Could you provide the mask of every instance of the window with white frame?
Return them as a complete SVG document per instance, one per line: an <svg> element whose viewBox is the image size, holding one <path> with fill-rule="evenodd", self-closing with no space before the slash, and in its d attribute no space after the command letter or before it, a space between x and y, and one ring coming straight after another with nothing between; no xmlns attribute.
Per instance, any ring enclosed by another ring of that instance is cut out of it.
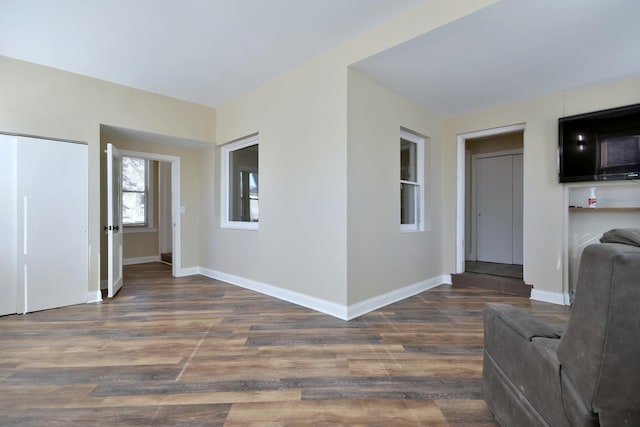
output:
<svg viewBox="0 0 640 427"><path fill-rule="evenodd" d="M123 225L130 226L149 226L149 164L148 160L142 158L122 156L122 217Z"/></svg>
<svg viewBox="0 0 640 427"><path fill-rule="evenodd" d="M425 138L412 132L401 130L400 135L400 225L401 231L420 231L424 229L424 149Z"/></svg>
<svg viewBox="0 0 640 427"><path fill-rule="evenodd" d="M259 143L258 135L254 135L223 146L221 150L222 192L222 210L221 215L223 227L250 229L258 229L259 215Z"/></svg>

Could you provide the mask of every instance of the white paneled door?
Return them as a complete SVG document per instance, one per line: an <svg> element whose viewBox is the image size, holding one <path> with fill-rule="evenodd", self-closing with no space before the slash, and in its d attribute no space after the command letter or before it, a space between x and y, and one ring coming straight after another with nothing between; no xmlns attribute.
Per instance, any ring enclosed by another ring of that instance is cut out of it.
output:
<svg viewBox="0 0 640 427"><path fill-rule="evenodd" d="M477 261L513 264L522 264L522 154L516 155L505 155L476 158L475 165L476 247Z"/></svg>
<svg viewBox="0 0 640 427"><path fill-rule="evenodd" d="M87 302L88 290L88 146L83 144L24 137L17 137L17 242L18 312L29 312Z"/></svg>
<svg viewBox="0 0 640 427"><path fill-rule="evenodd" d="M114 296L122 286L123 278L122 258L123 252L122 202L122 157L116 147L109 143L107 143L106 155L107 159L107 224L105 227L108 237L108 297L110 298Z"/></svg>
<svg viewBox="0 0 640 427"><path fill-rule="evenodd" d="M0 240L0 315L12 314L17 313L17 206L17 136L0 135L0 224L3 224L3 231Z"/></svg>

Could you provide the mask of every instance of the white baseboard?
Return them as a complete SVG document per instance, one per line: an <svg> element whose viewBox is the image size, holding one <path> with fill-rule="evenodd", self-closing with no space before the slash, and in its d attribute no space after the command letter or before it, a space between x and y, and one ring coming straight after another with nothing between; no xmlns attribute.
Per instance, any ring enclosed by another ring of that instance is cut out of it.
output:
<svg viewBox="0 0 640 427"><path fill-rule="evenodd" d="M148 257L126 258L122 260L122 264L125 265L144 264L142 263L159 262L160 260L160 256L148 256Z"/></svg>
<svg viewBox="0 0 640 427"><path fill-rule="evenodd" d="M102 300L102 294L100 290L96 290L98 291L89 291L87 297L87 303L92 303L101 302Z"/></svg>
<svg viewBox="0 0 640 427"><path fill-rule="evenodd" d="M551 303L559 305L565 305L565 300L568 304L569 299L569 295L567 294L544 291L540 290L532 289L531 292L530 299L543 302Z"/></svg>
<svg viewBox="0 0 640 427"><path fill-rule="evenodd" d="M411 285L380 295L376 296L355 304L349 306L347 310L347 320L350 320L375 310L418 294L426 290L433 288L442 284L450 284L451 279L451 275L442 275Z"/></svg>
<svg viewBox="0 0 640 427"><path fill-rule="evenodd" d="M187 268L183 268L179 269L176 273L176 277L183 277L193 275L202 274L201 272L202 268L200 267L189 267Z"/></svg>
<svg viewBox="0 0 640 427"><path fill-rule="evenodd" d="M241 277L206 268L200 267L200 274L210 278L218 280L261 293L282 300L333 316L343 320L347 320L347 308L342 305L329 301L288 290L264 283Z"/></svg>
<svg viewBox="0 0 640 427"><path fill-rule="evenodd" d="M218 280L267 295L345 320L350 320L395 302L408 298L424 291L443 284L450 282L450 276L444 275L436 277L383 294L349 306L343 305L260 282L206 268L200 267L200 274L210 278Z"/></svg>

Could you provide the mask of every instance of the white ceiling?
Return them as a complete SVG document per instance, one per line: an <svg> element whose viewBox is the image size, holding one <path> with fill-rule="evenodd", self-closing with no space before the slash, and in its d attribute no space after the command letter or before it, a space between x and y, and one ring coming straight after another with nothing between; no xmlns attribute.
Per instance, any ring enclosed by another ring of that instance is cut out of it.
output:
<svg viewBox="0 0 640 427"><path fill-rule="evenodd" d="M177 98L214 107L253 89L273 77L427 0L49 0L0 0L0 54ZM450 115L538 96L562 90L640 74L640 0L503 0L475 13L353 65L357 69L441 115Z"/></svg>
<svg viewBox="0 0 640 427"><path fill-rule="evenodd" d="M302 63L352 37L420 4L423 0L103 0L0 0L0 54L156 93L215 107Z"/></svg>
<svg viewBox="0 0 640 427"><path fill-rule="evenodd" d="M354 67L398 92L441 115L451 115L540 96L559 91L632 76L640 75L640 0L504 0L424 35L357 63Z"/></svg>

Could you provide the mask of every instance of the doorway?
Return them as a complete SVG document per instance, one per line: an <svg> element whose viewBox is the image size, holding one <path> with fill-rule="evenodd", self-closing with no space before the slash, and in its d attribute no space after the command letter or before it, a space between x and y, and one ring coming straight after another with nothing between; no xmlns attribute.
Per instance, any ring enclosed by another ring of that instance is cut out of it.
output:
<svg viewBox="0 0 640 427"><path fill-rule="evenodd" d="M171 186L171 163L167 162L159 162L158 167L158 186L157 190L158 198L158 242L159 254L161 262L169 265L173 265L173 222Z"/></svg>
<svg viewBox="0 0 640 427"><path fill-rule="evenodd" d="M159 179L158 169L160 164L167 163L170 170L169 179L169 188L165 188L165 193L170 194L170 209L168 214L165 213L165 221L169 216L168 226L170 230L172 276L177 277L181 271L180 220L180 158L175 156L128 150L121 150L107 142L107 171L112 170L118 171L119 176L110 178L108 172L106 181L122 181L122 168L110 168L108 163L115 163L116 157L143 160L149 164L154 163L154 168L145 167L145 171L151 169L155 171L152 175ZM108 260L107 277L104 288L108 289L108 297L114 296L117 290L113 284L119 279L121 284L122 264L133 263L160 261L160 253L156 249L156 255L150 258L144 257L129 259L123 263L123 256L122 243L118 251L117 245L109 244L106 251ZM129 234L123 226L114 227L111 220L107 219L106 233L108 242L111 242L113 236L119 235L120 243L124 234L141 236L155 234L155 244L158 245L158 229L154 227L143 226L132 230ZM118 211L119 204L107 203L107 214L109 218L116 217L123 218L125 210ZM117 195L107 186L106 191L107 195L106 200L122 200L122 189ZM156 205L150 201L149 206ZM117 156L109 154L117 152ZM119 268L111 268L115 265Z"/></svg>
<svg viewBox="0 0 640 427"><path fill-rule="evenodd" d="M180 228L179 214L180 212L180 186L179 182L180 172L180 157L144 152L126 150L120 150L121 155L158 162L158 166L157 171L164 170L164 174L158 173L158 212L158 235L160 252L155 260L161 259L162 248L160 239L164 239L165 246L164 249L171 254L172 276L177 277L181 267Z"/></svg>
<svg viewBox="0 0 640 427"><path fill-rule="evenodd" d="M468 235L470 236L466 260L480 262L523 266L523 225L522 216L523 188L522 184L523 172L523 156L521 148L508 151L472 154L471 193L471 206L467 208L466 216L470 218ZM522 139L520 134L506 135L517 142ZM475 142L483 143L484 141L473 140L468 142L469 147Z"/></svg>
<svg viewBox="0 0 640 427"><path fill-rule="evenodd" d="M458 185L456 273L468 272L523 279L523 137L524 125L515 125L505 127L458 135Z"/></svg>

